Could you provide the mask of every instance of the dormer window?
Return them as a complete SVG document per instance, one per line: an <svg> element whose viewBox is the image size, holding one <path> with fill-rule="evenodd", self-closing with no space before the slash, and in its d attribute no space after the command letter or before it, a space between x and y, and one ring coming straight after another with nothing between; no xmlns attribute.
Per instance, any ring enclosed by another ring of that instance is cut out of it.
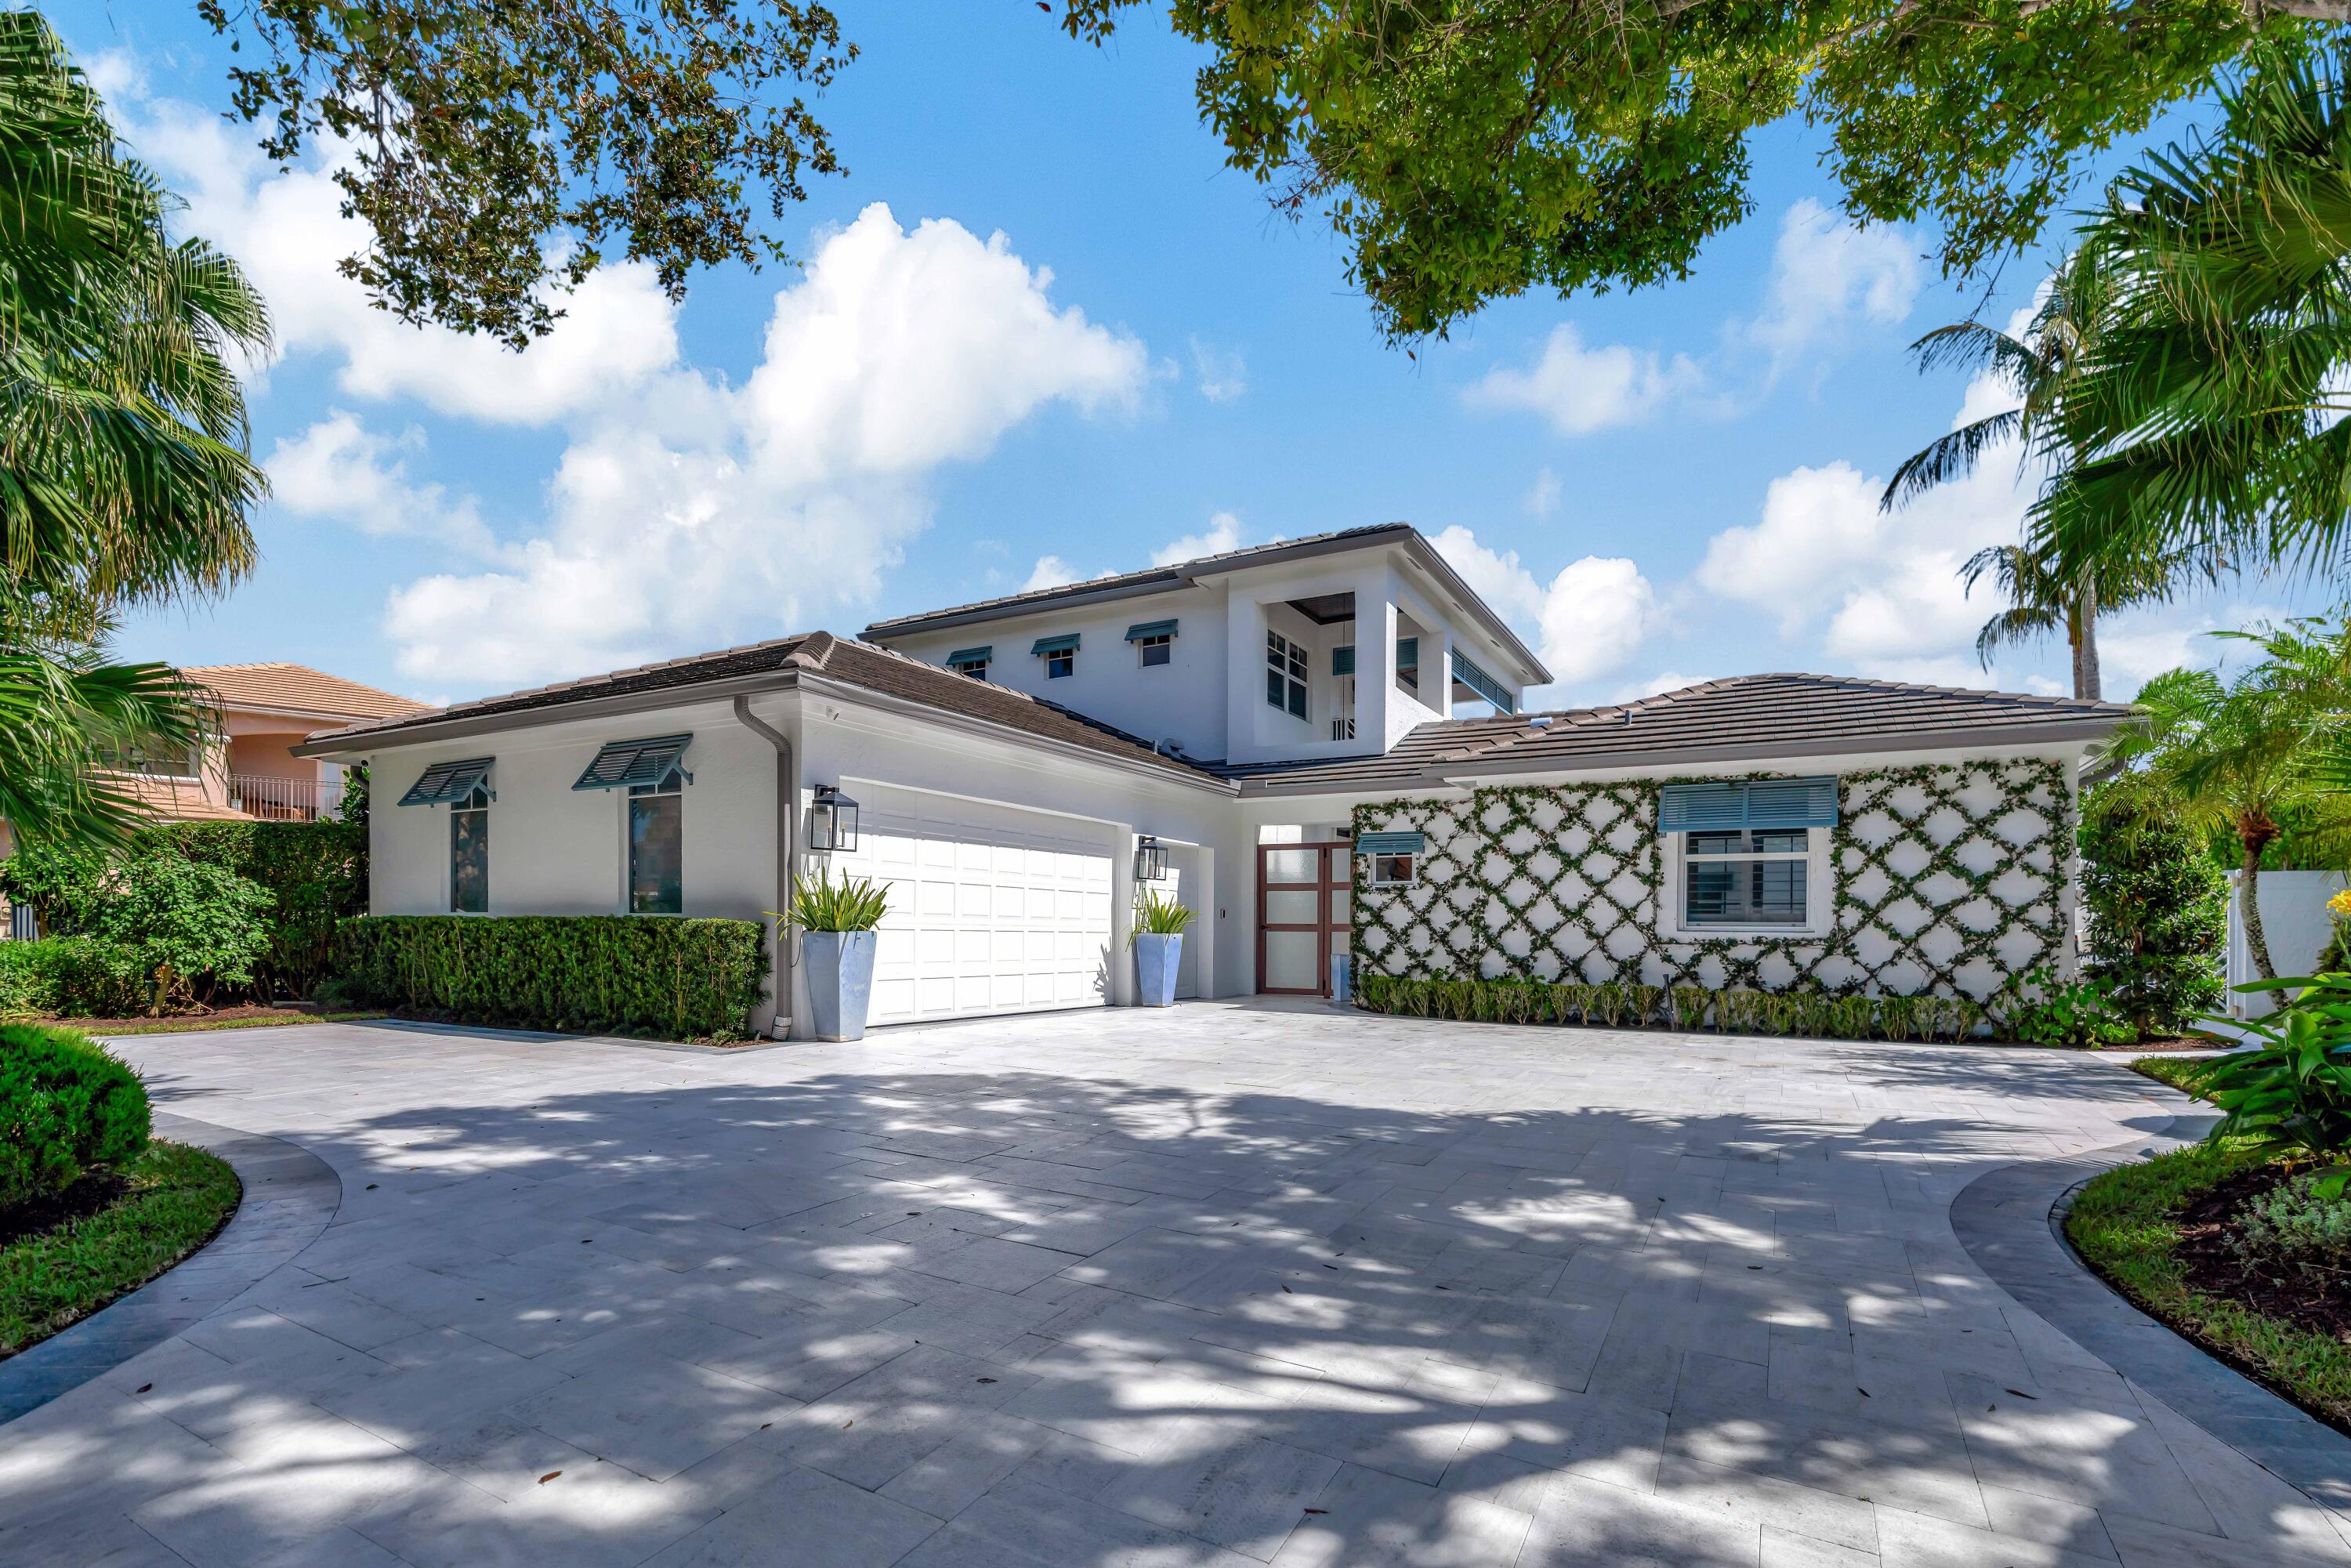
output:
<svg viewBox="0 0 2351 1568"><path fill-rule="evenodd" d="M1266 685L1268 704L1302 719L1308 716L1308 690L1309 650L1278 632L1269 632Z"/></svg>
<svg viewBox="0 0 2351 1568"><path fill-rule="evenodd" d="M1073 633L1038 639L1032 647L1032 653L1044 659L1045 675L1050 679L1064 678L1073 674L1075 654L1080 645L1080 636Z"/></svg>

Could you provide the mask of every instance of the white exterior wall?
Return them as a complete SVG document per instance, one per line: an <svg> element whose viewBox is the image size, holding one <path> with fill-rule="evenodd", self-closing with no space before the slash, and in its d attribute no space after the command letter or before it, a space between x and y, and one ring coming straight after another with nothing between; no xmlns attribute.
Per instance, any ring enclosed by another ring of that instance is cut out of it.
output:
<svg viewBox="0 0 2351 1568"><path fill-rule="evenodd" d="M993 650L988 682L1046 699L1115 726L1152 743L1174 740L1186 754L1200 758L1221 757L1225 735L1224 693L1227 683L1226 597L1222 589L1204 587L1028 615L889 642L887 646L938 666L956 650L985 644ZM1132 625L1167 619L1179 622L1167 665L1144 667L1124 632ZM1071 633L1081 638L1072 674L1048 680L1043 658L1029 652L1040 638Z"/></svg>
<svg viewBox="0 0 2351 1568"><path fill-rule="evenodd" d="M386 915L449 914L450 841L447 807L397 807L399 799L431 763L477 757L495 757L489 823L488 915L605 915L626 912L626 790L573 790L572 784L604 743L687 731L695 737L682 762L695 780L682 791L683 914L692 916L758 919L773 906L775 852L774 751L739 724L726 705L697 705L583 723L550 724L464 739L381 750L371 758L371 910Z"/></svg>

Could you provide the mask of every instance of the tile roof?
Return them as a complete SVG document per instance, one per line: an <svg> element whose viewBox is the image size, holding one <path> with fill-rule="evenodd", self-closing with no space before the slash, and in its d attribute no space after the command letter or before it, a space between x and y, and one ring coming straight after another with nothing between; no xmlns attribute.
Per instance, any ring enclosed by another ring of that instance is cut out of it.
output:
<svg viewBox="0 0 2351 1568"><path fill-rule="evenodd" d="M296 664L280 662L190 667L182 672L187 678L210 689L226 705L279 708L358 719L391 718L425 711L426 705Z"/></svg>
<svg viewBox="0 0 2351 1568"><path fill-rule="evenodd" d="M883 648L820 632L761 643L351 726L311 736L312 742L391 737L445 722L542 711L593 699L677 691L682 700L694 701L694 688L747 676L774 675L780 689L804 675L828 679L1131 761L1142 761L1180 777L1208 782L1217 775L1190 759L1160 752L1142 738L1038 697L956 674Z"/></svg>
<svg viewBox="0 0 2351 1568"><path fill-rule="evenodd" d="M1418 537L1411 524L1392 522L1301 537L1214 554L1191 560L1020 592L872 622L862 636L886 636L936 622L1013 613L1068 599L1125 590L1181 586L1185 580L1200 574L1243 569L1254 559L1343 541L1367 542L1377 536Z"/></svg>
<svg viewBox="0 0 2351 1568"><path fill-rule="evenodd" d="M2128 721L2134 711L2126 705L1822 675L1772 673L1706 682L1625 704L1553 713L1429 722L1416 728L1388 755L1321 763L1218 767L1218 771L1249 786L1252 793L1429 785L1455 777L1845 752L1898 751L1927 743L2001 745L2096 737Z"/></svg>

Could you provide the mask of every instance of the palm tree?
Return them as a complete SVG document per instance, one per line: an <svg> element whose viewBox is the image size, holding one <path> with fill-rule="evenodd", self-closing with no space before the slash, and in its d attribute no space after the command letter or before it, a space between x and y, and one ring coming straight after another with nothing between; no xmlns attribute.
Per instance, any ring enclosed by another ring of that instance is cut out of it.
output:
<svg viewBox="0 0 2351 1568"><path fill-rule="evenodd" d="M2339 371L2351 361L2351 103L2343 77L2351 42L2338 41L2314 54L2261 47L2252 71L2223 93L2220 129L2148 154L2116 181L2104 209L2078 233L2079 251L2106 279L2114 296L2107 320L2073 368L2049 444L2073 455L2037 500L2028 519L2028 545L2064 560L2152 559L2182 552L2208 572L2274 566L2324 575L2340 571L2351 537L2351 392Z"/></svg>
<svg viewBox="0 0 2351 1568"><path fill-rule="evenodd" d="M2311 758L2338 728L2351 702L2351 621L2329 630L2314 622L2298 622L2280 630L2217 634L2259 646L2264 658L2227 683L2210 670L2174 670L2147 682L2136 700L2147 717L2141 729L2118 737L2110 755L2176 792L2199 827L2232 836L2241 851L2240 913L2254 967L2262 978L2277 978L2261 921L2258 894L2262 854L2282 833L2282 818L2305 815L2322 837L2351 843L2351 797L2324 794L2312 774Z"/></svg>
<svg viewBox="0 0 2351 1568"><path fill-rule="evenodd" d="M2051 451L2071 377L2098 340L2111 297L2103 270L2079 258L2061 268L2021 337L1970 320L1936 329L1911 345L1922 371L1950 366L2000 376L2019 396L2018 405L1960 425L1907 459L1896 471L1880 502L1889 511L1936 486L1972 473L1985 453L2011 440L2018 446L2020 467L2064 455ZM2095 700L2102 695L2095 622L2102 610L2167 598L2184 562L2177 556L2069 565L2054 553L2015 545L1987 548L1970 558L1961 570L1970 591L1984 575L1993 577L2011 607L1987 620L1976 641L1980 659L1987 669L1999 647L2064 632L2070 650L2074 696Z"/></svg>
<svg viewBox="0 0 2351 1568"><path fill-rule="evenodd" d="M99 101L45 22L30 12L0 13L0 816L28 838L110 839L137 825L132 800L95 769L105 748L131 744L185 746L204 722L194 692L162 664L108 664L96 650L117 606L131 600L215 594L251 570L256 550L246 517L266 485L249 455L243 394L231 358L266 349L266 309L234 262L198 240L173 241L166 227L172 200L146 170L120 154Z"/></svg>

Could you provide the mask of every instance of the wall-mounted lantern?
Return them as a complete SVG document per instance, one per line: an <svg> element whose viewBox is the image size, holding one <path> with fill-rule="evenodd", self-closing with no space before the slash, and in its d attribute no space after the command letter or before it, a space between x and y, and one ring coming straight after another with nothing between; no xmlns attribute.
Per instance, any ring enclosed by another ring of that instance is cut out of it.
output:
<svg viewBox="0 0 2351 1568"><path fill-rule="evenodd" d="M1155 836L1144 835L1139 838L1136 846L1134 874L1136 882L1165 882L1167 874L1167 849Z"/></svg>
<svg viewBox="0 0 2351 1568"><path fill-rule="evenodd" d="M810 815L810 848L818 852L853 852L858 843L859 804L834 786L825 784L815 789Z"/></svg>

